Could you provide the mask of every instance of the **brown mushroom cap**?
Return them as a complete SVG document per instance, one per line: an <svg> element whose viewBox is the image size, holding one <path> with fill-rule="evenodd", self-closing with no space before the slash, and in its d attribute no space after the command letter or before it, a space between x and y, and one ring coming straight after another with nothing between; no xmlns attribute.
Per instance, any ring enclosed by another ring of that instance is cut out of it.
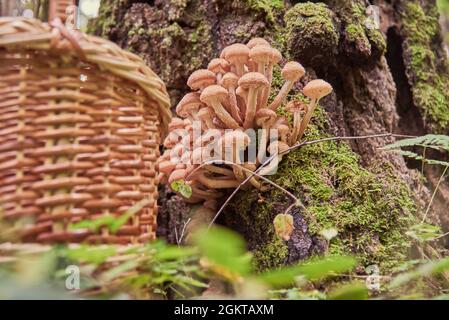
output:
<svg viewBox="0 0 449 320"><path fill-rule="evenodd" d="M220 58L215 58L211 60L208 65L208 70L209 70L215 73L221 72L222 73L228 72L230 70L230 66L229 62L224 59Z"/></svg>
<svg viewBox="0 0 449 320"><path fill-rule="evenodd" d="M273 124L276 120L277 116L276 112L270 109L266 108L262 108L257 111L255 116L256 122L258 126L269 126Z"/></svg>
<svg viewBox="0 0 449 320"><path fill-rule="evenodd" d="M199 93L194 92L193 93L189 93L187 94L181 99L176 108L176 112L178 116L185 118L189 116L192 111L194 111L193 112L198 110L202 104Z"/></svg>
<svg viewBox="0 0 449 320"><path fill-rule="evenodd" d="M250 50L250 51L249 55L252 60L257 63L267 63L271 60L272 56L273 48L263 45L259 45L254 47Z"/></svg>
<svg viewBox="0 0 449 320"><path fill-rule="evenodd" d="M228 96L228 93L226 89L221 86L217 85L210 85L203 90L200 96L200 100L204 103L209 104L211 104L212 101L216 100L220 101Z"/></svg>
<svg viewBox="0 0 449 320"><path fill-rule="evenodd" d="M287 62L281 72L283 78L289 81L295 82L299 79L305 74L305 70L303 66L297 62L293 61L289 61L291 62Z"/></svg>
<svg viewBox="0 0 449 320"><path fill-rule="evenodd" d="M265 87L269 85L269 83L267 79L263 74L256 72L250 72L245 74L238 80L238 85L244 89L247 89L251 87L255 87L255 88L263 86Z"/></svg>
<svg viewBox="0 0 449 320"><path fill-rule="evenodd" d="M184 128L184 123L183 119L182 119L175 117L173 118L172 118L171 122L170 122L168 127L169 131L172 131L177 129Z"/></svg>
<svg viewBox="0 0 449 320"><path fill-rule="evenodd" d="M232 87L237 87L238 81L239 79L237 75L231 72L228 72L224 74L220 82L220 85L227 89L231 88Z"/></svg>
<svg viewBox="0 0 449 320"><path fill-rule="evenodd" d="M225 59L231 63L246 63L249 58L249 53L250 49L245 45L237 43L229 46L225 48L224 53L224 55Z"/></svg>
<svg viewBox="0 0 449 320"><path fill-rule="evenodd" d="M309 82L303 89L303 94L312 99L316 99L318 100L327 95L331 93L333 89L331 85L325 81L320 79L316 79Z"/></svg>
<svg viewBox="0 0 449 320"><path fill-rule="evenodd" d="M216 76L215 75L212 71L205 69L201 69L194 71L190 76L187 81L187 85L193 90L197 90L210 85L215 84L216 80Z"/></svg>
<svg viewBox="0 0 449 320"><path fill-rule="evenodd" d="M270 46L269 42L262 38L258 37L252 39L247 43L247 47L251 49L257 46Z"/></svg>

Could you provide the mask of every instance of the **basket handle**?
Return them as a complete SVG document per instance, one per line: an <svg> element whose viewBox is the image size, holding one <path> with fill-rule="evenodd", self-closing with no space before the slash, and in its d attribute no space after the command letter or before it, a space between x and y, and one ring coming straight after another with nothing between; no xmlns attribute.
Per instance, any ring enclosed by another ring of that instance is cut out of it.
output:
<svg viewBox="0 0 449 320"><path fill-rule="evenodd" d="M78 40L82 37L81 33L75 30L70 30L66 28L59 17L57 17L50 22L49 21L49 25L59 31L59 35L61 35L67 40L68 40L77 54L82 60L86 60L86 57L84 52L78 42ZM56 48L58 44L60 40L61 40L59 36L56 36L51 42Z"/></svg>

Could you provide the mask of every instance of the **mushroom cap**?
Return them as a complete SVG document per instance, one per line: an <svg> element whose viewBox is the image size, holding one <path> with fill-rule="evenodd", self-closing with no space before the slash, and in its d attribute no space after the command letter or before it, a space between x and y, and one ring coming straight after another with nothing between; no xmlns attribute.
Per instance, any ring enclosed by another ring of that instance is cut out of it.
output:
<svg viewBox="0 0 449 320"><path fill-rule="evenodd" d="M249 52L250 50L247 46L243 44L236 43L229 46L224 49L224 58L232 64L239 63L245 63L249 58Z"/></svg>
<svg viewBox="0 0 449 320"><path fill-rule="evenodd" d="M193 90L197 90L210 85L215 84L216 80L216 76L215 75L212 71L205 69L201 69L194 71L189 77L186 84Z"/></svg>
<svg viewBox="0 0 449 320"><path fill-rule="evenodd" d="M262 38L258 37L251 39L247 44L246 43L247 47L251 49L257 46L263 45L266 46L270 46L269 42Z"/></svg>
<svg viewBox="0 0 449 320"><path fill-rule="evenodd" d="M198 110L202 104L199 93L193 92L185 95L179 102L176 108L176 112L178 116L185 118L189 116L191 112L194 112Z"/></svg>
<svg viewBox="0 0 449 320"><path fill-rule="evenodd" d="M174 116L168 126L169 131L172 131L176 129L184 128L184 123L183 119L182 119L175 117Z"/></svg>
<svg viewBox="0 0 449 320"><path fill-rule="evenodd" d="M211 60L208 65L208 70L209 70L215 73L221 72L222 73L228 72L230 70L230 66L229 62L224 59L220 58L215 58Z"/></svg>
<svg viewBox="0 0 449 320"><path fill-rule="evenodd" d="M293 61L291 61L286 63L281 72L283 78L290 81L294 82L301 78L305 73L305 70L303 66L297 62Z"/></svg>
<svg viewBox="0 0 449 320"><path fill-rule="evenodd" d="M200 100L204 103L208 104L209 105L214 101L219 101L226 98L228 95L228 91L224 88L222 86L216 85L210 85L203 90L200 96Z"/></svg>
<svg viewBox="0 0 449 320"><path fill-rule="evenodd" d="M277 64L282 59L282 55L280 51L275 48L271 48L271 62Z"/></svg>
<svg viewBox="0 0 449 320"><path fill-rule="evenodd" d="M223 76L220 83L224 88L228 89L232 87L234 88L237 86L238 82L239 79L237 75L231 72L228 72L223 75Z"/></svg>
<svg viewBox="0 0 449 320"><path fill-rule="evenodd" d="M234 146L237 146L241 148L241 149L245 149L248 145L250 143L250 139L249 135L244 132L240 130L234 130L230 131L226 131L225 133L220 139L218 143L225 149L230 148L233 150L235 149Z"/></svg>
<svg viewBox="0 0 449 320"><path fill-rule="evenodd" d="M257 111L255 117L257 125L260 126L268 125L268 126L272 125L275 121L277 117L277 116L276 112L270 109L266 108L262 108Z"/></svg>
<svg viewBox="0 0 449 320"><path fill-rule="evenodd" d="M250 51L249 55L251 59L257 63L267 63L271 60L272 52L272 48L269 46L263 45L260 45L253 47Z"/></svg>
<svg viewBox="0 0 449 320"><path fill-rule="evenodd" d="M309 82L303 89L303 94L312 99L316 99L318 100L327 95L331 93L333 89L331 85L325 81L320 79L316 79Z"/></svg>
<svg viewBox="0 0 449 320"><path fill-rule="evenodd" d="M305 110L307 109L307 105L299 101L289 101L285 107L285 111L287 111L293 113L297 111Z"/></svg>
<svg viewBox="0 0 449 320"><path fill-rule="evenodd" d="M185 178L186 174L186 170L184 169L175 169L170 175L168 179L168 183L170 184L175 181L182 180Z"/></svg>
<svg viewBox="0 0 449 320"><path fill-rule="evenodd" d="M267 79L263 74L256 72L250 72L245 74L239 79L238 84L238 85L244 89L252 87L256 88L259 87L263 86L265 87L269 86L269 83Z"/></svg>
<svg viewBox="0 0 449 320"><path fill-rule="evenodd" d="M245 99L246 99L248 92L247 90L239 86L240 87L237 87L236 91L236 95L237 95Z"/></svg>
<svg viewBox="0 0 449 320"><path fill-rule="evenodd" d="M274 141L272 142L271 142L267 149L270 154L271 155L276 154L280 154L288 150L289 149L289 145L282 141Z"/></svg>

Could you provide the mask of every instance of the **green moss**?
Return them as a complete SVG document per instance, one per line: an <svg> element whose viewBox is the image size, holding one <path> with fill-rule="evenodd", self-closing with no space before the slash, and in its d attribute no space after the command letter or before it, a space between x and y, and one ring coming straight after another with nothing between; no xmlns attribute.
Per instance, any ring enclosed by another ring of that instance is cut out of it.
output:
<svg viewBox="0 0 449 320"><path fill-rule="evenodd" d="M338 236L330 241L328 252L334 254L355 254L363 265L378 264L383 271L396 267L406 259L410 245L410 240L405 234L411 224L416 222L414 216L415 207L411 192L402 180L394 175L391 166L384 164L375 164L368 168L363 168L359 163L359 158L345 142L332 141L306 146L285 156L276 175L270 177L271 180L300 197L307 209L301 212L308 224L309 233L317 235L323 229L334 228L338 230ZM236 202L236 210L241 214L243 219L253 227L255 234L268 241L261 241L264 245L255 249L255 260L259 269L281 265L286 257L286 244L275 237L272 220L276 210L283 210L281 204L286 204L285 194L274 187L267 196L271 202L254 205L258 199L256 191L247 192L239 196ZM306 133L306 139L310 140L328 137L324 132L328 125L325 111L319 107L313 120ZM304 99L301 95L295 99Z"/></svg>
<svg viewBox="0 0 449 320"><path fill-rule="evenodd" d="M337 49L339 39L339 35L335 25L334 16L333 12L323 3L314 3L308 2L297 4L288 11L284 16L285 22L285 36L290 51L294 51L293 57L301 56L307 59L309 55L317 56L319 52L321 56L335 53ZM308 60L312 60L311 56Z"/></svg>
<svg viewBox="0 0 449 320"><path fill-rule="evenodd" d="M254 266L256 270L263 270L275 268L280 266L284 264L288 256L288 248L284 241L277 237L275 237L265 245L253 251L254 260L256 263Z"/></svg>
<svg viewBox="0 0 449 320"><path fill-rule="evenodd" d="M403 29L405 54L408 60L407 67L408 75L413 84L412 89L414 104L421 109L423 115L431 130L435 132L447 132L449 124L449 114L448 110L449 100L449 81L447 73L438 71L442 68L438 66L439 60L432 47L432 44L438 36L438 14L435 12L425 12L419 3L412 1L405 3L403 13Z"/></svg>
<svg viewBox="0 0 449 320"><path fill-rule="evenodd" d="M278 12L284 8L284 2L281 0L244 0L243 3L246 6L250 9L259 13L263 13L266 17L266 21L273 23L275 22L275 18L276 12Z"/></svg>
<svg viewBox="0 0 449 320"><path fill-rule="evenodd" d="M379 56L385 53L386 49L386 42L381 32L374 28L370 28L367 23L368 18L365 11L365 5L357 1L346 1L344 2L339 2L337 7L338 9L337 13L343 22L345 39L347 43L354 46L356 50L368 57L375 51Z"/></svg>

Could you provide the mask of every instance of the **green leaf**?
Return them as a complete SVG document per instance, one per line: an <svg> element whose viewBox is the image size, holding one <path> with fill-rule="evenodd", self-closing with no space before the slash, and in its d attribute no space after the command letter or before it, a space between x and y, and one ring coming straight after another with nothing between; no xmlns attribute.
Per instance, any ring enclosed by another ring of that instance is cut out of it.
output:
<svg viewBox="0 0 449 320"><path fill-rule="evenodd" d="M185 183L186 182L182 180L178 180L171 183L171 189L176 192L177 192L183 196L183 197L188 199L189 198L192 196L192 190L190 186Z"/></svg>
<svg viewBox="0 0 449 320"><path fill-rule="evenodd" d="M209 230L205 229L201 229L193 234L193 240L196 245L204 256L208 258L212 262L223 267L233 272L243 275L247 274L251 268L251 255L247 253L244 240L237 233L221 227L214 227Z"/></svg>
<svg viewBox="0 0 449 320"><path fill-rule="evenodd" d="M173 246L169 246L161 250L160 250L155 254L154 258L160 261L168 260L172 260L185 258L193 256L197 251L195 248L183 247Z"/></svg>
<svg viewBox="0 0 449 320"><path fill-rule="evenodd" d="M143 199L134 205L130 208L123 214L119 217L115 219L109 225L109 229L112 233L116 233L120 228L122 226L133 216L140 211L151 202L150 201L149 199Z"/></svg>
<svg viewBox="0 0 449 320"><path fill-rule="evenodd" d="M425 264L412 271L400 274L393 278L393 279L390 283L389 287L392 289L401 286L419 278L433 275L437 275L449 269L449 258L447 258L437 261L433 261Z"/></svg>
<svg viewBox="0 0 449 320"><path fill-rule="evenodd" d="M65 251L66 256L70 259L79 262L85 262L90 263L99 264L103 262L108 258L116 254L116 248L111 246L101 247L94 247L85 245L81 245L81 246L73 248L67 248Z"/></svg>
<svg viewBox="0 0 449 320"><path fill-rule="evenodd" d="M128 271L135 269L139 264L138 262L134 260L130 260L123 263L113 268L108 270L105 272L101 274L100 279L105 282L111 281L112 280L118 277L122 274Z"/></svg>
<svg viewBox="0 0 449 320"><path fill-rule="evenodd" d="M312 281L326 278L333 275L349 271L356 266L356 259L350 256L330 256L326 257L313 259L295 266L286 267L276 270L269 271L262 273L259 277L259 279L273 286L280 286L292 284L297 276L303 276Z"/></svg>
<svg viewBox="0 0 449 320"><path fill-rule="evenodd" d="M442 233L441 232L441 228L438 226L433 225L425 223L419 223L421 224L414 225L410 227L410 229L405 234L409 236L416 240L424 242L427 241L431 241L441 237Z"/></svg>
<svg viewBox="0 0 449 320"><path fill-rule="evenodd" d="M294 229L294 223L293 216L289 214L279 214L274 218L273 222L276 234L278 236L285 241L288 241Z"/></svg>
<svg viewBox="0 0 449 320"><path fill-rule="evenodd" d="M329 294L328 299L333 300L364 300L368 299L369 293L368 295L368 290L365 284L358 282L353 282L355 283L346 284L339 287L335 289Z"/></svg>

